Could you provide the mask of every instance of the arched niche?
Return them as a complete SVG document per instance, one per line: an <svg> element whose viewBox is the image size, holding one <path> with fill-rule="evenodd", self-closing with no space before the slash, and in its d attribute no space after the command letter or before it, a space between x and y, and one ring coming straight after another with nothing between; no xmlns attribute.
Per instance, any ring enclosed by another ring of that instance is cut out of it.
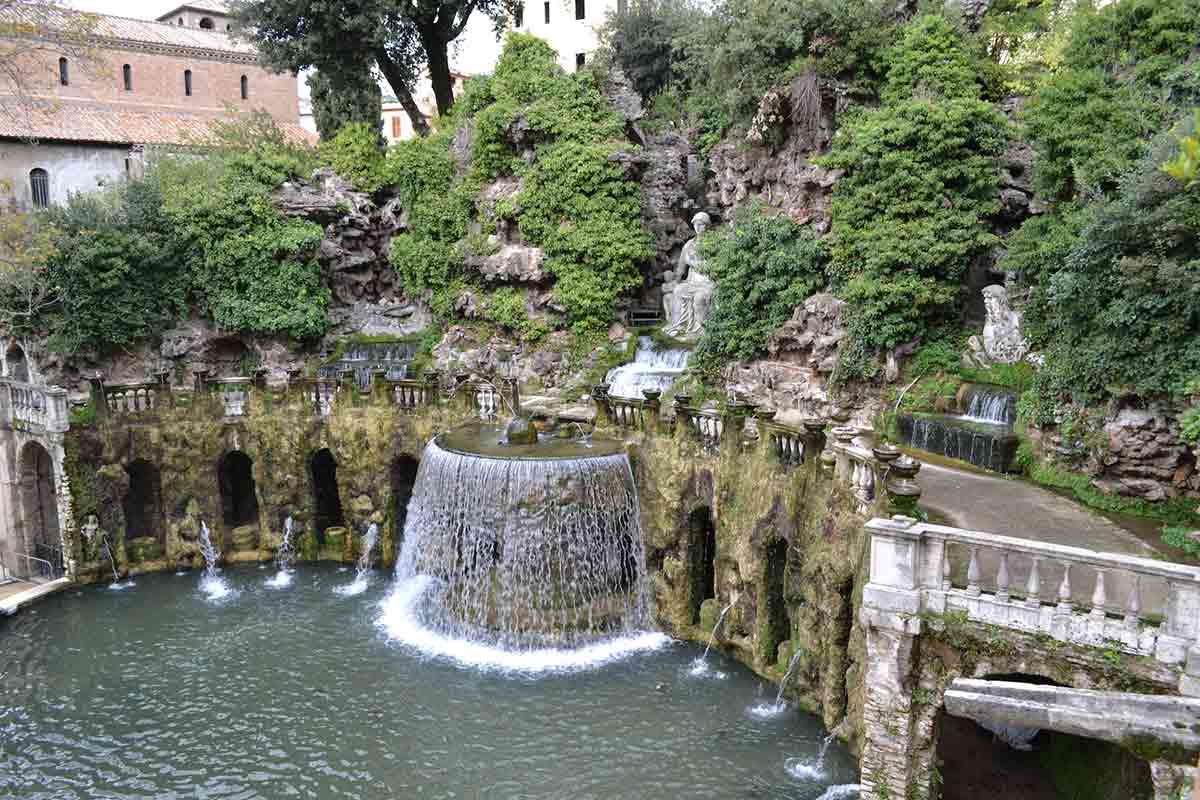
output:
<svg viewBox="0 0 1200 800"><path fill-rule="evenodd" d="M159 467L144 459L134 459L125 468L129 481L129 486L122 500L122 505L125 519L125 530L126 540L149 538L160 544L165 543L165 529L162 505L161 476Z"/></svg>
<svg viewBox="0 0 1200 800"><path fill-rule="evenodd" d="M337 463L331 451L327 448L322 448L314 453L310 460L309 468L314 501L316 530L320 542L324 543L324 533L328 528L345 526L344 517L337 479Z"/></svg>
<svg viewBox="0 0 1200 800"><path fill-rule="evenodd" d="M223 521L227 527L233 528L258 522L258 506L253 475L253 463L249 456L238 449L227 453L222 457L218 465L218 480Z"/></svg>
<svg viewBox="0 0 1200 800"><path fill-rule="evenodd" d="M23 349L18 345L12 344L5 353L6 372L9 377L17 381L24 382L29 382L30 378L29 367L27 359Z"/></svg>
<svg viewBox="0 0 1200 800"><path fill-rule="evenodd" d="M54 577L61 573L63 562L61 530L58 509L54 465L49 452L37 442L28 442L22 449L20 459L20 489L22 521L24 526L26 554L50 563L49 568L37 562L18 564L17 568L30 573L46 572L45 577Z"/></svg>
<svg viewBox="0 0 1200 800"><path fill-rule="evenodd" d="M692 511L687 520L687 540L686 544L690 583L689 590L689 609L692 622L699 623L701 607L704 601L716 597L716 576L715 569L716 549L716 528L711 508L703 506Z"/></svg>
<svg viewBox="0 0 1200 800"><path fill-rule="evenodd" d="M393 508L393 540L397 549L401 546L403 541L409 503L411 499L418 469L418 461L410 455L402 454L393 459L390 470L390 484Z"/></svg>

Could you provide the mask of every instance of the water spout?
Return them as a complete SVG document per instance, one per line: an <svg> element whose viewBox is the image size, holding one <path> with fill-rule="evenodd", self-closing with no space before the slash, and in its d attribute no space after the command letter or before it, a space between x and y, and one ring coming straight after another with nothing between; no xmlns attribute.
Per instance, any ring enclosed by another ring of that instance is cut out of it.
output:
<svg viewBox="0 0 1200 800"><path fill-rule="evenodd" d="M211 600L218 600L223 599L231 595L233 591L221 575L218 566L219 554L212 542L208 526L201 520L199 546L206 565L200 584L201 591Z"/></svg>
<svg viewBox="0 0 1200 800"><path fill-rule="evenodd" d="M108 588L115 591L121 591L136 584L132 579L123 582L120 580L114 553L110 542L105 535L101 540L101 545L109 561L113 576L113 581Z"/></svg>
<svg viewBox="0 0 1200 800"><path fill-rule="evenodd" d="M277 572L273 577L267 580L266 585L271 588L284 588L292 584L292 569L295 557L292 547L293 523L293 517L289 515L285 518L282 540L275 556L275 561Z"/></svg>
<svg viewBox="0 0 1200 800"><path fill-rule="evenodd" d="M369 583L371 570L373 563L372 555L378 539L378 524L370 523L364 535L362 545L362 551L356 563L356 576L350 584L336 588L335 593L344 596L355 596L365 591Z"/></svg>
<svg viewBox="0 0 1200 800"><path fill-rule="evenodd" d="M836 737L835 733L830 733L823 741L816 763L810 764L798 759L790 759L785 766L786 771L794 777L812 780L816 780L825 777L825 762L828 751ZM850 796L848 795L833 795L837 796Z"/></svg>
<svg viewBox="0 0 1200 800"><path fill-rule="evenodd" d="M692 676L702 676L709 675L719 678L725 678L725 673L718 671L710 671L706 661L712 646L722 627L725 617L734 604L730 603L722 609L714 626L703 654L693 662L690 672Z"/></svg>

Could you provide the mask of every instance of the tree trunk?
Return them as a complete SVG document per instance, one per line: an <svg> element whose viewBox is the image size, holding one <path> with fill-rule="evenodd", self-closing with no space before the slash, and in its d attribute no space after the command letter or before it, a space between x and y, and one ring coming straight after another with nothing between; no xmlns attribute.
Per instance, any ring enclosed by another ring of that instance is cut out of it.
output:
<svg viewBox="0 0 1200 800"><path fill-rule="evenodd" d="M450 70L448 55L448 42L440 32L435 31L423 31L421 37L422 44L426 52L428 69L439 115L446 115L454 104L453 79Z"/></svg>
<svg viewBox="0 0 1200 800"><path fill-rule="evenodd" d="M424 137L428 135L430 130L427 119L414 100L408 84L403 73L382 49L376 52L376 61L385 78L412 122L414 129L419 136Z"/></svg>

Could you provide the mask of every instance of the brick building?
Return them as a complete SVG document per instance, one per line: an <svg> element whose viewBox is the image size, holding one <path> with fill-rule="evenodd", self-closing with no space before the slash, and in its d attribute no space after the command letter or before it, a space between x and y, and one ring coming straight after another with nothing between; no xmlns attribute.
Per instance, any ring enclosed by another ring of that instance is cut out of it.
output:
<svg viewBox="0 0 1200 800"><path fill-rule="evenodd" d="M223 2L201 0L183 5L155 21L92 14L88 35L93 51L82 61L56 53L52 40L19 55L26 63L27 84L20 102L2 103L6 94L11 101L17 88L0 82L0 180L7 181L13 201L22 208L64 202L71 193L87 191L122 177L141 174L146 146L181 146L202 141L212 121L252 110L265 110L290 134L308 141L311 137L300 128L296 75L272 73L259 65L254 47L229 35L233 20ZM58 30L70 27L74 12L52 8L26 9L18 5L8 13L42 15L36 24Z"/></svg>

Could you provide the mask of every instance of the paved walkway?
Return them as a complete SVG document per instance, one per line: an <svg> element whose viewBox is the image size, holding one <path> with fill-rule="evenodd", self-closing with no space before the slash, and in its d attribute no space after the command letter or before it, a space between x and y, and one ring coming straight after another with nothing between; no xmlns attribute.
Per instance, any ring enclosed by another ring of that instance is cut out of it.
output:
<svg viewBox="0 0 1200 800"><path fill-rule="evenodd" d="M10 616L14 614L21 608L28 605L45 596L62 590L72 585L70 580L66 578L58 579L44 582L21 582L5 584L0 592L0 616Z"/></svg>
<svg viewBox="0 0 1200 800"><path fill-rule="evenodd" d="M922 487L921 505L945 519L948 524L965 529L1099 551L1153 558L1156 551L1128 530L1069 499L1026 482L925 463L917 477ZM1114 573L1107 582L1107 606L1117 614L1125 608L1133 585L1127 573ZM1166 595L1166 585L1156 580L1142 582L1139 595L1143 613L1162 613ZM1072 597L1077 603L1090 605L1096 575L1089 569L1072 569ZM1056 595L1063 571L1056 563L1042 565L1040 598L1051 603ZM1031 560L1020 556L1010 559L1011 586L1014 593L1023 594ZM979 559L985 589L994 586L1000 558L993 551L983 550ZM953 548L949 556L954 584L965 585L968 555L964 548Z"/></svg>

